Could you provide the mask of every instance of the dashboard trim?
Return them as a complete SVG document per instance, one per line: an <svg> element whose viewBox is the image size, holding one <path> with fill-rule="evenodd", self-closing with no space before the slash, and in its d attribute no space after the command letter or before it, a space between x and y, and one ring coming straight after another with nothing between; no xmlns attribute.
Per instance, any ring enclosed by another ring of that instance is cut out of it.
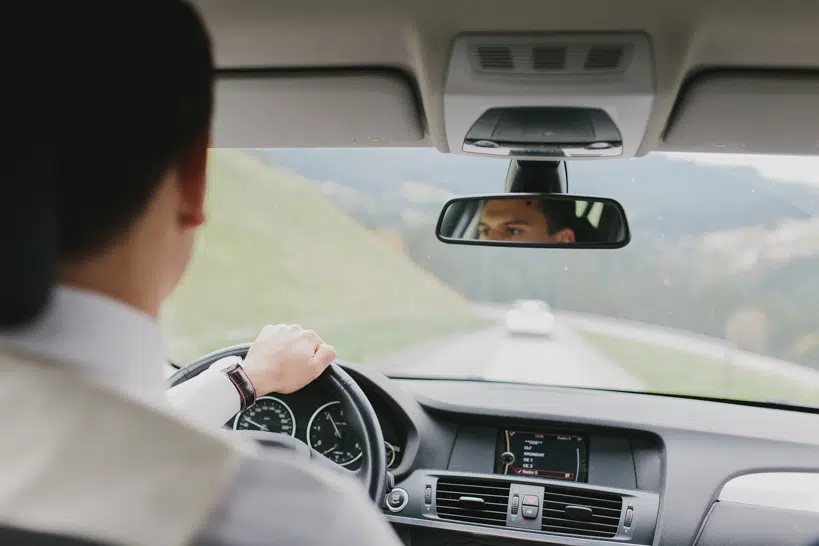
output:
<svg viewBox="0 0 819 546"><path fill-rule="evenodd" d="M419 519L391 514L385 514L386 519L391 523L415 527L425 527L437 530L455 531L472 535L490 536L499 538L514 539L531 542L550 544L561 544L569 546L612 546L612 540L605 540L574 537L525 531L519 531L514 529L499 527L479 526L446 521L439 519Z"/></svg>
<svg viewBox="0 0 819 546"><path fill-rule="evenodd" d="M767 508L773 508L815 513L819 514L819 472L758 472L735 477L728 481L722 488L718 497L718 501L752 505Z"/></svg>

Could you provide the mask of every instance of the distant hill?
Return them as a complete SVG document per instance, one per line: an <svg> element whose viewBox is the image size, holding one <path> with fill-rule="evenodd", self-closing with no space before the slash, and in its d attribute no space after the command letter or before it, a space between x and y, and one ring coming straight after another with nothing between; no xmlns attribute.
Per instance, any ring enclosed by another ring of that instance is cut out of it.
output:
<svg viewBox="0 0 819 546"><path fill-rule="evenodd" d="M410 260L393 240L366 229L335 206L311 183L296 174L269 166L239 151L217 150L210 155L209 219L201 234L190 271L164 311L163 320L171 336L171 354L178 360L186 360L211 350L252 338L265 323L298 323L318 331L338 349L340 358L360 361L431 336L443 335L474 323L464 299Z"/></svg>

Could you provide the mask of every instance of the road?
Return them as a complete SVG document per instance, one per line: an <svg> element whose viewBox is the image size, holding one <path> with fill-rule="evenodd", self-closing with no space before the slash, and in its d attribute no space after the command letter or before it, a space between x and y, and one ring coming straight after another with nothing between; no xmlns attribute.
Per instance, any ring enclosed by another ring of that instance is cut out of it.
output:
<svg viewBox="0 0 819 546"><path fill-rule="evenodd" d="M558 321L553 336L549 338L508 336L502 327L498 326L410 350L380 361L377 366L388 374L418 376L447 377L459 378L470 377L492 380L597 388L640 390L646 388L640 381L626 373L587 344L563 322Z"/></svg>
<svg viewBox="0 0 819 546"><path fill-rule="evenodd" d="M445 377L473 377L486 379L613 389L642 390L646 386L602 355L584 341L576 332L588 331L638 342L657 345L705 357L704 362L727 363L762 375L790 380L805 386L819 388L819 371L792 363L738 350L725 341L663 327L624 320L562 311L556 312L556 331L552 338L524 338L507 336L500 325L507 307L489 304L475 304L475 310L478 315L498 322L498 326L482 331L426 345L382 360L376 365L388 373L407 375Z"/></svg>

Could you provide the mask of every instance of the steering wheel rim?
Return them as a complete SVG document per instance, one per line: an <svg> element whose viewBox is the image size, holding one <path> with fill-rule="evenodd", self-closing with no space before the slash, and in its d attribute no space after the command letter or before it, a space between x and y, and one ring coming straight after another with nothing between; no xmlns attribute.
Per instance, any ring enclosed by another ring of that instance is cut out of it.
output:
<svg viewBox="0 0 819 546"><path fill-rule="evenodd" d="M349 471L331 461L302 442L287 435L260 431L230 431L250 438L267 447L282 447L308 455L312 459L337 471L355 476L365 487L369 495L377 504L381 504L386 493L387 465L383 434L375 411L364 393L355 381L338 364L334 362L315 380L335 394L343 409L349 429L358 437L362 451L362 462L358 471ZM244 358L251 344L247 343L224 348L208 354L177 370L166 382L168 388L177 386L199 375L220 359L233 356Z"/></svg>

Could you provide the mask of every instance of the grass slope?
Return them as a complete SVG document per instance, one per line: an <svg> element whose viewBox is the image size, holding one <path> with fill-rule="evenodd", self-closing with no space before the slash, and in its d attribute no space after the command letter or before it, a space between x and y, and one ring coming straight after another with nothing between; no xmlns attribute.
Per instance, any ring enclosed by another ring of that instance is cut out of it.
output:
<svg viewBox="0 0 819 546"><path fill-rule="evenodd" d="M179 364L216 348L251 339L265 323L295 323L314 329L336 348L341 359L364 361L430 338L468 329L479 324L470 312L466 301L412 262L376 233L370 232L332 205L312 183L289 172L271 167L236 150L213 150L209 166L208 222L200 234L190 270L162 314L171 358Z"/></svg>
<svg viewBox="0 0 819 546"><path fill-rule="evenodd" d="M819 406L819 391L784 378L761 373L731 364L729 360L718 360L651 343L647 343L586 331L579 331L584 339L602 354L608 357L625 371L643 381L650 391L666 393L755 401L783 401L796 405Z"/></svg>

